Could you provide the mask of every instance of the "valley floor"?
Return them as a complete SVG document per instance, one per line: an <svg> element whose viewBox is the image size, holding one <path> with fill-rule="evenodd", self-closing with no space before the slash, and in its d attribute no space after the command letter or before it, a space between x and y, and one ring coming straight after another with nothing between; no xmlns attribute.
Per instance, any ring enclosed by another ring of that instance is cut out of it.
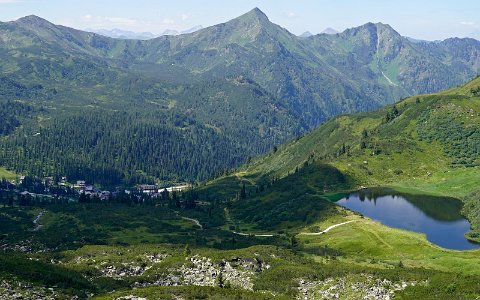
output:
<svg viewBox="0 0 480 300"><path fill-rule="evenodd" d="M135 299L130 296L152 299L293 299L389 299L394 296L399 299L437 299L451 295L458 299L473 299L480 294L480 251L454 251L443 249L428 242L424 235L387 227L337 206L338 214L297 230L294 241L283 233L273 235L238 235L231 231L214 231L201 225L200 220L184 216L185 211L173 212L156 208L149 215L144 208L90 204L83 207L77 206L66 212L65 208L25 209L0 208L0 215L10 221L4 224L11 230L17 227L18 239L4 234L2 249L7 252L0 253L1 279L0 293L6 299L29 295L30 287L35 287L35 299L54 298L67 298L73 294L83 297L89 294L97 295L94 299ZM151 223L152 228L171 224L185 229L184 233L178 230L148 230L140 222ZM97 230L81 232L81 228L98 219L106 219L97 223ZM112 222L121 228L104 230ZM167 223L155 225L159 216ZM94 245L102 240L109 241L106 245ZM122 213L134 217L123 220ZM39 224L43 225L37 232L32 231ZM58 230L69 223L72 228ZM152 243L147 241L163 241L168 243ZM94 240L80 241L88 236ZM65 247L57 243L62 239ZM94 212L99 215L91 219ZM430 295L433 289L437 293Z"/></svg>

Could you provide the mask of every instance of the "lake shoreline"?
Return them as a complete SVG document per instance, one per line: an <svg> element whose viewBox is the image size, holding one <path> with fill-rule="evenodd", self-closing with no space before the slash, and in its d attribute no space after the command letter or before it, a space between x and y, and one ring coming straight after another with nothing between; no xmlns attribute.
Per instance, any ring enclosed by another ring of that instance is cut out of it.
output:
<svg viewBox="0 0 480 300"><path fill-rule="evenodd" d="M348 193L344 193L346 196L334 202L341 206L379 222L386 226L427 234L427 240L434 244L446 249L463 251L476 249L480 248L480 244L467 238L466 234L471 230L471 224L467 218L462 214L463 204L463 200L451 197L441 197L424 194L409 194L390 187L375 187L371 188L366 188ZM342 194L338 193L336 198Z"/></svg>

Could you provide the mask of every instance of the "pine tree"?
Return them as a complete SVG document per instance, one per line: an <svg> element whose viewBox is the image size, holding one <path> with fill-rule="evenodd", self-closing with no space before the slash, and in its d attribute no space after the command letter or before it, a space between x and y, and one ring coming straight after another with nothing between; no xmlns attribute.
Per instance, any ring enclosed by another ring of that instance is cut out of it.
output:
<svg viewBox="0 0 480 300"><path fill-rule="evenodd" d="M215 285L216 283L216 286L223 288L225 283L224 280L223 276L223 272L221 271L220 271L216 278Z"/></svg>
<svg viewBox="0 0 480 300"><path fill-rule="evenodd" d="M83 192L81 193L80 194L78 202L81 203L87 203L88 201L88 196L84 193Z"/></svg>
<svg viewBox="0 0 480 300"><path fill-rule="evenodd" d="M22 206L26 206L27 204L26 199L27 198L23 195L20 196L19 205Z"/></svg>
<svg viewBox="0 0 480 300"><path fill-rule="evenodd" d="M397 105L394 105L392 110L392 114L394 117L394 118L398 116L399 114L399 112L396 106Z"/></svg>
<svg viewBox="0 0 480 300"><path fill-rule="evenodd" d="M191 253L191 248L190 250L189 244L186 244L185 248L184 249L184 255L188 257Z"/></svg>
<svg viewBox="0 0 480 300"><path fill-rule="evenodd" d="M192 190L189 190L189 191L183 194L185 201L185 208L188 209L194 209L196 206L196 202L194 201L198 200L198 194Z"/></svg>
<svg viewBox="0 0 480 300"><path fill-rule="evenodd" d="M175 207L177 208L181 208L181 204L176 192L177 191L173 191L172 194L172 201Z"/></svg>
<svg viewBox="0 0 480 300"><path fill-rule="evenodd" d="M367 138L368 136L368 131L365 129L363 129L362 134L362 138Z"/></svg>
<svg viewBox="0 0 480 300"><path fill-rule="evenodd" d="M246 190L245 183L243 183L240 193L240 199L245 199L246 197Z"/></svg>
<svg viewBox="0 0 480 300"><path fill-rule="evenodd" d="M290 240L291 244L292 249L293 248L296 248L298 246L298 242L295 236L291 236Z"/></svg>

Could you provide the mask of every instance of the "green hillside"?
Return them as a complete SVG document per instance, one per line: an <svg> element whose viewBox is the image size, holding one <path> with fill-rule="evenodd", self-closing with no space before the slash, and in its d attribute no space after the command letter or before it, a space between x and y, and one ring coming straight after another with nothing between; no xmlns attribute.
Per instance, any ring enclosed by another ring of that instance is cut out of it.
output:
<svg viewBox="0 0 480 300"><path fill-rule="evenodd" d="M294 199L293 194L304 189L313 194L327 194L334 192L357 189L362 186L391 186L401 191L457 197L465 201L464 212L471 221L472 231L468 234L469 238L478 240L480 230L478 193L480 140L480 78L476 77L473 81L441 93L420 95L408 98L397 103L372 112L340 116L323 124L313 131L282 146L266 155L253 160L234 176L219 178L202 189L206 192L227 197L239 189L242 181L253 189L273 181L282 182L275 190L281 185L286 192L285 199ZM334 180L336 185L330 186L323 180L313 180L318 172L330 175L323 175L334 179L331 174L341 174L342 180ZM334 171L321 171L325 164L329 165ZM261 196L265 201L271 196ZM309 182L318 182L316 186Z"/></svg>
<svg viewBox="0 0 480 300"><path fill-rule="evenodd" d="M249 173L271 174L277 176L284 176L307 161L316 160L326 160L357 179L360 183L373 184L387 180L396 181L400 178L426 177L426 171L433 174L437 171L464 169L479 166L477 136L480 106L480 94L475 92L480 85L480 77L468 83L447 91L436 94L428 94L411 97L376 111L365 113L341 116L326 122L310 133L282 146L278 150L251 162L246 168Z"/></svg>
<svg viewBox="0 0 480 300"><path fill-rule="evenodd" d="M251 157L268 152L273 147L314 128L321 123L340 114L371 110L395 101L403 96L436 91L454 86L477 74L479 42L471 39L451 39L436 43L412 43L387 25L369 23L336 35L318 35L307 38L299 38L273 23L257 8L237 18L187 35L165 36L145 41L114 39L53 24L36 16L28 16L15 21L0 23L0 115L4 121L0 126L0 165L17 173L39 176L67 176L71 181L83 179L104 185L114 185L144 182L201 181L223 173L227 169L237 167Z"/></svg>
<svg viewBox="0 0 480 300"><path fill-rule="evenodd" d="M216 175L224 170L239 165L246 157L268 151L269 145L279 143L300 130L282 107L273 103L272 98L258 87L240 78L185 86L174 86L145 89L134 103L111 103L108 96L102 96L85 105L67 104L58 106L50 101L43 106L24 100L11 101L0 107L6 116L13 120L5 130L5 137L1 139L0 164L20 173L41 176L51 175L66 176L71 180L81 179L106 185L129 184L140 182L152 182L159 179L166 181L199 181ZM237 119L236 123L229 122L231 117ZM243 84L236 85L237 80Z"/></svg>

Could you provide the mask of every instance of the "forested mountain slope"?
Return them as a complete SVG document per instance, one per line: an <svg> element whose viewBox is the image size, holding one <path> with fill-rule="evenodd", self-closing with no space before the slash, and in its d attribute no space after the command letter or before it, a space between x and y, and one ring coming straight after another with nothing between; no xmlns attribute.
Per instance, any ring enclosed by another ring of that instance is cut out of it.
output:
<svg viewBox="0 0 480 300"><path fill-rule="evenodd" d="M480 177L480 76L468 83L440 93L418 95L371 112L339 116L323 124L309 134L298 138L252 161L236 174L218 179L203 188L206 194L231 195L244 183L253 190L257 187L268 186L280 179L282 183L263 199L281 199L288 201L301 190L304 195L319 195L330 192L356 189L362 186L388 186L407 191L455 197L462 199L465 203L464 212L471 222L472 230L469 234L470 239L479 240L480 224L480 207L478 181ZM304 205L314 205L307 201ZM256 201L257 207L261 201Z"/></svg>
<svg viewBox="0 0 480 300"><path fill-rule="evenodd" d="M480 149L478 145L480 139L477 135L480 102L480 78L478 77L471 82L437 94L426 94L414 96L372 112L339 116L323 124L310 133L280 147L276 151L252 161L247 167L249 172L274 175L282 177L309 160L328 160L336 163L340 161L352 164L350 170L371 179L366 182L386 181L386 173L391 177L409 178L413 176L424 176L426 172L451 168L466 168L479 166L478 156ZM383 165L384 169L380 174L368 174L372 161ZM354 163L359 163L364 166L355 169Z"/></svg>
<svg viewBox="0 0 480 300"><path fill-rule="evenodd" d="M145 41L115 39L52 24L36 16L28 16L12 22L0 23L0 114L7 120L0 129L1 139L0 164L19 173L39 176L66 175L70 180L83 179L108 185L159 180L166 181L192 181L206 179L238 165L248 157L266 152L274 146L314 128L323 121L342 113L371 110L418 92L437 91L463 82L478 72L480 42L470 39L452 39L437 43L412 43L387 25L369 23L335 35L322 34L306 38L299 38L273 23L257 8L228 22L179 36L165 36Z"/></svg>

